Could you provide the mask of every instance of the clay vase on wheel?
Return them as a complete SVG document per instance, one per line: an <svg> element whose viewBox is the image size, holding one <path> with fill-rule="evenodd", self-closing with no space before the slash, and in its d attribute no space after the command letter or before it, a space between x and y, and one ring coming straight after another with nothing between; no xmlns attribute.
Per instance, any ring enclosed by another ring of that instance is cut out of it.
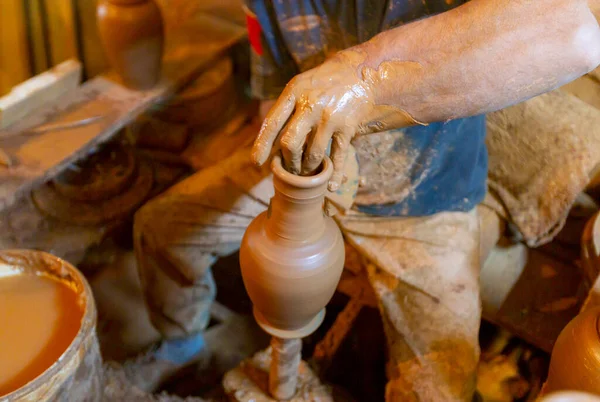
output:
<svg viewBox="0 0 600 402"><path fill-rule="evenodd" d="M97 23L104 50L112 68L119 74L124 84L132 89L145 90L152 88L157 82L160 76L164 37L162 17L158 6L151 0L99 0L97 8Z"/></svg>
<svg viewBox="0 0 600 402"><path fill-rule="evenodd" d="M245 233L240 250L240 263L245 287L254 305L254 314L258 323L267 333L280 338L299 338L309 335L321 324L324 316L324 308L333 295L342 272L345 258L343 238L335 222L322 211L327 184L333 172L333 167L329 158L325 159L319 172L312 176L296 176L284 170L280 156L273 159L272 167L275 192L268 209L253 220Z"/></svg>
<svg viewBox="0 0 600 402"><path fill-rule="evenodd" d="M552 353L548 376L544 391L548 393L556 391L582 391L600 395L600 307L594 307L581 313L566 325L555 342Z"/></svg>

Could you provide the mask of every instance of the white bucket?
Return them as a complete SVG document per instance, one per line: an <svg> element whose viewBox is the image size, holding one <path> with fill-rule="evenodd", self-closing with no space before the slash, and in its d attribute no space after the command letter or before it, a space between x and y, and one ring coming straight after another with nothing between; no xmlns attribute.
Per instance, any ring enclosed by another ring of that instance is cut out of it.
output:
<svg viewBox="0 0 600 402"><path fill-rule="evenodd" d="M20 388L8 394L0 396L0 402L25 401L100 401L102 397L102 364L96 332L97 313L91 289L85 278L75 267L55 256L44 252L29 250L0 250L0 276L14 270L31 273L42 272L69 285L77 293L83 308L83 314L79 330L69 346L53 364L41 374Z"/></svg>

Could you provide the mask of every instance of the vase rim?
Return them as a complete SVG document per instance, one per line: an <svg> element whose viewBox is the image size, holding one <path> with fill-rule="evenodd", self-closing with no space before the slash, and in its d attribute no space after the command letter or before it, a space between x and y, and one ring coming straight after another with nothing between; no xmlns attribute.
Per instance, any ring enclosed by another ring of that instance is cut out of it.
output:
<svg viewBox="0 0 600 402"><path fill-rule="evenodd" d="M309 176L302 176L293 174L284 169L280 154L273 157L271 165L271 169L275 177L287 184L294 187L307 189L321 186L327 183L333 174L333 166L332 162L328 156L325 156L319 168L320 169L317 174Z"/></svg>

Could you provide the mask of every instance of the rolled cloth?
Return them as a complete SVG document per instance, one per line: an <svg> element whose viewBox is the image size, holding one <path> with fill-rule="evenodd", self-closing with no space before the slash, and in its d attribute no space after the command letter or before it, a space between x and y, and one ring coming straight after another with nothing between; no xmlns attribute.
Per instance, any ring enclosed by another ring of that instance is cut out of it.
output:
<svg viewBox="0 0 600 402"><path fill-rule="evenodd" d="M590 179L590 173L600 161L600 110L565 92L556 90L502 110L488 115L486 144L489 152L489 166L488 181L489 191L500 203L489 202L490 196L483 202L510 220L527 245L533 247L549 242L563 227L570 209L579 193L583 191Z"/></svg>

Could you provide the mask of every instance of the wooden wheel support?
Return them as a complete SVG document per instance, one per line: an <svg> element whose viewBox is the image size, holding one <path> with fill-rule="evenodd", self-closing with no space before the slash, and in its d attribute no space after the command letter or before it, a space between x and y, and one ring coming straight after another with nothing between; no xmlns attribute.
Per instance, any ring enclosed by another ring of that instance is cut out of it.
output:
<svg viewBox="0 0 600 402"><path fill-rule="evenodd" d="M300 338L284 339L276 337L272 337L271 342L271 347L272 351L269 375L269 391L272 396L279 400L289 400L295 395L298 381L298 369L300 364L302 343Z"/></svg>

